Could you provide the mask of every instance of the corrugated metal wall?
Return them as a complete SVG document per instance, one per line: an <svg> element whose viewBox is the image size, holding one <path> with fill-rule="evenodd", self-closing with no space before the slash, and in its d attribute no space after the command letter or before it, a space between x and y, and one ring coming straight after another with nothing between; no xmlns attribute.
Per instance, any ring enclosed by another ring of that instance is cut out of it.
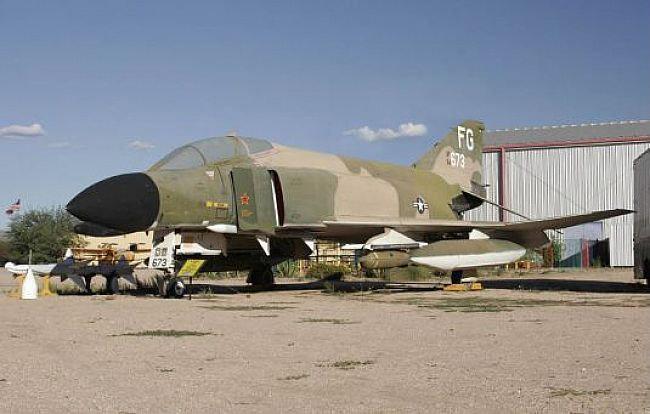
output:
<svg viewBox="0 0 650 414"><path fill-rule="evenodd" d="M624 208L633 209L633 160L650 147L650 143L631 143L602 146L515 150L506 152L505 206L532 218L542 218L614 208ZM633 266L633 216L629 215L608 220L604 224L604 236L610 238L610 265L615 266ZM491 200L497 200L499 153L487 153L483 155L484 165L484 181L489 184L488 195ZM465 215L469 220L498 220L497 208L485 205ZM520 219L505 213L506 220L515 221Z"/></svg>
<svg viewBox="0 0 650 414"><path fill-rule="evenodd" d="M482 159L483 167L483 183L487 185L486 189L487 193L486 198L498 204L499 180L499 153L493 152L483 153ZM498 207L485 203L479 207L464 214L464 219L471 221L499 221Z"/></svg>
<svg viewBox="0 0 650 414"><path fill-rule="evenodd" d="M635 264L634 275L636 279L645 279L648 273L647 263L645 263L650 255L650 151L647 151L637 159L634 164L634 172L635 176L634 187L634 210L636 211L634 219L634 245Z"/></svg>

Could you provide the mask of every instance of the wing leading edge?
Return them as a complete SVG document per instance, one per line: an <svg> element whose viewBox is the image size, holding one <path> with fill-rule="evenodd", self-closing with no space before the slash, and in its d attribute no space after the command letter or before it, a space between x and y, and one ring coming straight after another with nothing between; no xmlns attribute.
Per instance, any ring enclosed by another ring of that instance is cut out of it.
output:
<svg viewBox="0 0 650 414"><path fill-rule="evenodd" d="M548 230L565 228L595 221L607 219L632 213L632 210L620 209L611 209L583 214L528 221L514 222L490 222L450 220L425 220L405 218L384 220L375 218L359 217L349 217L343 220L327 221L323 223L329 228L352 232L356 230L362 232L375 231L380 234L386 228L391 228L399 232L411 234L440 233L468 232L472 230L478 230L493 238L508 240L519 244L527 248L537 248L547 244L549 240L544 231Z"/></svg>

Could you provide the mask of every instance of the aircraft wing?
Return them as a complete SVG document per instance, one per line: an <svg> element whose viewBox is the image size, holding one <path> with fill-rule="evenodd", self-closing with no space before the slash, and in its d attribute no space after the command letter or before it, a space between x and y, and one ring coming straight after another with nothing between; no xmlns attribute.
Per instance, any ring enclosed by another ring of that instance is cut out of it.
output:
<svg viewBox="0 0 650 414"><path fill-rule="evenodd" d="M325 225L336 233L342 234L357 231L361 233L373 233L378 234L383 232L385 228L391 228L402 233L414 235L432 233L443 233L466 232L476 229L494 238L498 238L512 241L525 247L532 248L541 247L550 241L543 230L564 228L632 213L634 211L622 209L612 209L584 214L529 221L513 222L491 222L448 220L424 220L409 218L380 220L376 218L352 217L344 220L330 221L324 221Z"/></svg>
<svg viewBox="0 0 650 414"><path fill-rule="evenodd" d="M33 273L37 275L50 274L54 268L55 268L56 264L38 264L31 266ZM30 265L16 265L10 262L5 264L5 269L12 273L17 275L26 274Z"/></svg>

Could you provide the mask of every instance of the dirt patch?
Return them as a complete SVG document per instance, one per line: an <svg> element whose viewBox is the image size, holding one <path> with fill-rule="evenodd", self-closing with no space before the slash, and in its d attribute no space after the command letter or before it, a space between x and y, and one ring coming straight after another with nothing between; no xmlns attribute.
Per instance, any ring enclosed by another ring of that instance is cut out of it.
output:
<svg viewBox="0 0 650 414"><path fill-rule="evenodd" d="M224 295L213 301L165 300L148 296L116 295L111 301L84 296L48 297L29 302L0 296L0 323L5 333L0 336L0 390L0 412L237 412L406 412L644 412L650 410L650 310L647 293L609 293L601 291L541 291L500 289L450 294L439 290L330 295L314 291L277 291ZM201 335L165 334L159 331L193 332ZM351 326L334 326L338 321L359 322ZM499 311L470 312L487 306Z"/></svg>
<svg viewBox="0 0 650 414"><path fill-rule="evenodd" d="M557 300L529 298L521 299L499 298L484 296L474 296L472 297L448 298L442 298L433 300L419 297L413 297L398 299L391 302L396 303L414 305L421 308L438 309L447 312L509 312L516 308L529 307L564 306L576 307L583 306L606 307L646 307L650 306L650 300L646 299L634 300L612 300L608 301L591 299L587 298L578 300Z"/></svg>

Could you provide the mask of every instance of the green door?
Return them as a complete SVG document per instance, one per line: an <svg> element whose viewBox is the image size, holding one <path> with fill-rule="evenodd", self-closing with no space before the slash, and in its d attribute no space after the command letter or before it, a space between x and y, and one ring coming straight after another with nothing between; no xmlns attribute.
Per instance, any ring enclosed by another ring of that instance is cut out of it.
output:
<svg viewBox="0 0 650 414"><path fill-rule="evenodd" d="M274 228L277 224L277 216L275 198L271 175L269 171L260 167L234 167L232 171L233 192L235 199L237 214L238 225L241 230L248 231L260 231L269 234L274 234Z"/></svg>

